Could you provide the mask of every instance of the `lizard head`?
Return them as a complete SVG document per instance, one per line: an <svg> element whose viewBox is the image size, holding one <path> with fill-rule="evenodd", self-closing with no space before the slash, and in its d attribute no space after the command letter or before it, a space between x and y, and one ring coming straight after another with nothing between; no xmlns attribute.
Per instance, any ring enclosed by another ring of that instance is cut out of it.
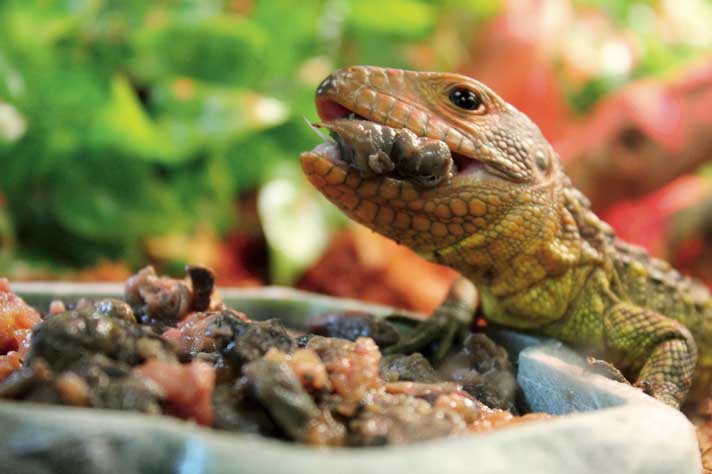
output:
<svg viewBox="0 0 712 474"><path fill-rule="evenodd" d="M506 258L508 254L515 254L537 239L545 239L547 233L555 233L559 224L552 201L558 192L562 172L558 157L535 125L525 116L483 84L469 77L449 73L419 72L363 66L355 66L336 71L323 80L316 92L317 111L323 122L344 118L365 120L396 129L406 129L418 136L441 141L448 146L453 162L453 174L429 188L405 177L391 174L366 175L341 156L342 149L335 143L326 143L300 155L303 170L314 186L351 218L384 235L447 264L447 255L465 248L480 247L479 259ZM473 256L478 252L468 251L466 255Z"/></svg>

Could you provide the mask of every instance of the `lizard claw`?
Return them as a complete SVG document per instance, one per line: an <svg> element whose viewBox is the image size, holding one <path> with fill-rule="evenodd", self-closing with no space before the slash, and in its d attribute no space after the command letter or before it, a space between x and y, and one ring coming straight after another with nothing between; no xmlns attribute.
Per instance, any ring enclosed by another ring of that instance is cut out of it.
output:
<svg viewBox="0 0 712 474"><path fill-rule="evenodd" d="M591 356L587 356L587 363L591 372L605 377L612 380L629 385L631 384L618 368L617 368L612 364L606 361L595 358Z"/></svg>
<svg viewBox="0 0 712 474"><path fill-rule="evenodd" d="M644 393L660 401L679 410L681 394L674 384L666 383L657 383L646 380L639 380L632 384L627 380L620 370L610 363L593 357L589 356L587 362L592 372L639 389Z"/></svg>
<svg viewBox="0 0 712 474"><path fill-rule="evenodd" d="M444 303L436 309L430 317L421 323L410 333L402 337L397 344L384 349L384 355L402 353L407 354L418 351L424 352L429 347L434 344L435 348L431 358L434 364L440 362L448 353L456 340L464 338L469 328L477 301L477 294L472 283L460 277L453 285Z"/></svg>

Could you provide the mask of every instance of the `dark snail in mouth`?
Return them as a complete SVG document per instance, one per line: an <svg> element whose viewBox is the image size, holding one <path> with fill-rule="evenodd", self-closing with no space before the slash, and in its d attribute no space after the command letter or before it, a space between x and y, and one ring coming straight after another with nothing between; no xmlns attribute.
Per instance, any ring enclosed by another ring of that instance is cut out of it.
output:
<svg viewBox="0 0 712 474"><path fill-rule="evenodd" d="M359 171L365 176L384 175L397 179L406 180L423 187L433 187L453 177L455 169L451 152L444 142L436 139L420 137L408 129L393 128L355 117L333 119L313 126L328 129L338 149L340 159Z"/></svg>

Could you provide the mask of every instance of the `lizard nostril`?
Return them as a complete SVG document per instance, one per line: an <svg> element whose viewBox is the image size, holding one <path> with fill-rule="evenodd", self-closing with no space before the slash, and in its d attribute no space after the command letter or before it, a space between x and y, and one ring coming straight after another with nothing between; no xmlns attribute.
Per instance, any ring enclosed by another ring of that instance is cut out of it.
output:
<svg viewBox="0 0 712 474"><path fill-rule="evenodd" d="M316 95L319 96L324 94L328 92L333 89L334 89L335 85L335 78L334 74L331 74L325 78L319 85L316 90Z"/></svg>

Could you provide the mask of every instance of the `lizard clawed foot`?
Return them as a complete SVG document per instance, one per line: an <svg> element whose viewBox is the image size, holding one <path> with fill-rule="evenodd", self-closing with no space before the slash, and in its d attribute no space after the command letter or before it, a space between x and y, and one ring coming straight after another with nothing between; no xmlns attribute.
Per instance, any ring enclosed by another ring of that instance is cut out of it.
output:
<svg viewBox="0 0 712 474"><path fill-rule="evenodd" d="M429 318L416 326L411 333L402 336L398 343L383 350L384 355L401 353L408 354L414 352L423 352L433 344L437 345L431 358L434 364L440 362L450 350L456 340L464 338L469 329L477 302L477 293L472 283L461 277L453 284L446 299L433 313Z"/></svg>
<svg viewBox="0 0 712 474"><path fill-rule="evenodd" d="M643 380L635 382L634 386L641 389L646 394L674 408L679 409L680 407L680 400L684 400L684 395L679 388L674 384L667 382L659 383Z"/></svg>
<svg viewBox="0 0 712 474"><path fill-rule="evenodd" d="M618 368L617 368L612 364L606 361L595 358L591 356L587 356L587 363L591 372L605 377L615 381L629 385L631 384Z"/></svg>
<svg viewBox="0 0 712 474"><path fill-rule="evenodd" d="M645 380L639 380L632 384L625 377L620 370L610 363L590 356L586 358L588 365L592 372L613 380L639 389L644 393L660 401L679 410L680 401L684 396L675 384L668 382L656 383Z"/></svg>

